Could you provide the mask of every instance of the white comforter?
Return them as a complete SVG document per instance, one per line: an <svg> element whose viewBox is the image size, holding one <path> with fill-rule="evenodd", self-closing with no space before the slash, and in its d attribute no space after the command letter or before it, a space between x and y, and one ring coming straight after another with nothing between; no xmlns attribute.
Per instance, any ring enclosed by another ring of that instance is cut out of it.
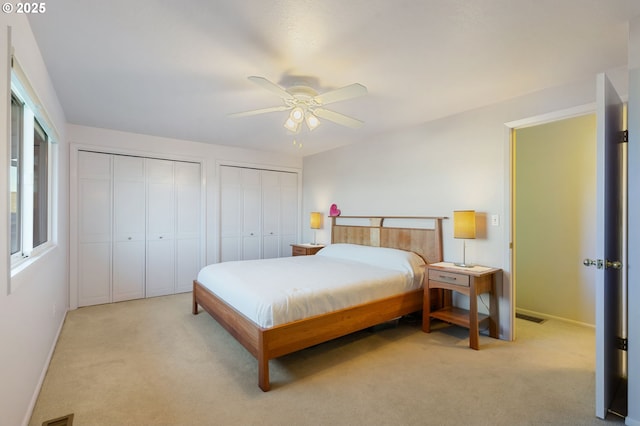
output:
<svg viewBox="0 0 640 426"><path fill-rule="evenodd" d="M266 328L407 292L421 287L424 270L424 261L414 253L399 250L346 244L335 244L326 247L313 256L303 256L258 260L227 262L209 265L201 270L197 278L200 283L237 310L260 326Z"/></svg>

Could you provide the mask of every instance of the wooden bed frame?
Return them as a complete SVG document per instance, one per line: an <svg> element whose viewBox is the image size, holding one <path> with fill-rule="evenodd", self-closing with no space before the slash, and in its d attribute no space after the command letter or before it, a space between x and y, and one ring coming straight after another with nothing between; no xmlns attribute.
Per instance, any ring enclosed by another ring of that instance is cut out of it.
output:
<svg viewBox="0 0 640 426"><path fill-rule="evenodd" d="M199 305L214 318L256 358L258 363L258 385L265 392L270 389L269 372L269 360L373 326L421 310L423 305L423 289L415 290L411 292L300 320L270 328L262 328L217 297L194 279L192 313L197 315ZM416 252L429 263L442 261L442 221L443 217L383 217L341 216L331 218L332 232L331 243L347 243L394 248ZM403 221L418 221L426 223L431 220L433 225L430 229L384 226L385 219L399 223Z"/></svg>

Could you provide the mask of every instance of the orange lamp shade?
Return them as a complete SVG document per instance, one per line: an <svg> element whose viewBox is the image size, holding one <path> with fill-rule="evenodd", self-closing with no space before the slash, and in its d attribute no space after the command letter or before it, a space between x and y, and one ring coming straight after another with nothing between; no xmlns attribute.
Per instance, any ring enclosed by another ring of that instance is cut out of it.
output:
<svg viewBox="0 0 640 426"><path fill-rule="evenodd" d="M311 212L310 215L310 228L313 229L320 229L322 224L322 213L320 212Z"/></svg>
<svg viewBox="0 0 640 426"><path fill-rule="evenodd" d="M454 238L459 239L475 239L476 235L476 229L475 210L460 210L453 212L454 230Z"/></svg>

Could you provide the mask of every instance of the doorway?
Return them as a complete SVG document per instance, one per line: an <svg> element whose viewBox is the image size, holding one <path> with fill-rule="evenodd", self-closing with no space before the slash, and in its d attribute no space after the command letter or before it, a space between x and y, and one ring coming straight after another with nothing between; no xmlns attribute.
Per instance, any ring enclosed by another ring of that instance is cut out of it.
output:
<svg viewBox="0 0 640 426"><path fill-rule="evenodd" d="M512 140L513 236L513 281L515 285L515 312L534 318L547 319L553 318L590 326L595 326L595 277L577 259L585 259L595 252L596 158L596 115L591 113L514 129Z"/></svg>

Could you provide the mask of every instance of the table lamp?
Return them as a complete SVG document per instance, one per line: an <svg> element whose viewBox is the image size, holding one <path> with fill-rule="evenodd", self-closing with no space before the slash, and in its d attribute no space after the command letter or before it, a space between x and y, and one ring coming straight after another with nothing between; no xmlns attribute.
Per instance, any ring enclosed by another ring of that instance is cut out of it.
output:
<svg viewBox="0 0 640 426"><path fill-rule="evenodd" d="M310 215L310 228L314 230L314 234L313 245L317 245L316 240L316 236L317 230L321 228L322 222L322 213L320 212L311 212Z"/></svg>
<svg viewBox="0 0 640 426"><path fill-rule="evenodd" d="M454 232L454 239L463 239L463 259L461 263L454 263L455 266L466 267L473 267L473 264L467 264L465 259L466 255L466 239L475 239L476 235L476 231L475 210L459 210L453 212Z"/></svg>

